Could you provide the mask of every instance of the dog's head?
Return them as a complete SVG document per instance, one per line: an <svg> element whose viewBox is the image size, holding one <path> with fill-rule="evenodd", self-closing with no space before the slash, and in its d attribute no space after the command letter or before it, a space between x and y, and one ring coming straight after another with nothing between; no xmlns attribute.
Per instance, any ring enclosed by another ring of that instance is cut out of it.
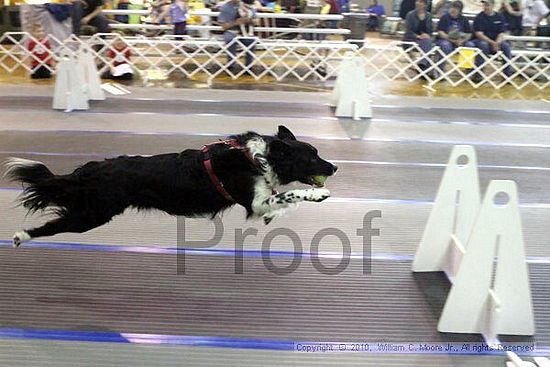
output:
<svg viewBox="0 0 550 367"><path fill-rule="evenodd" d="M279 126L275 139L271 140L269 144L269 151L268 160L278 177L281 184L286 184L297 181L306 184L318 187L322 187L327 177L333 175L336 171L338 167L319 157L317 149L310 144L304 142L298 141L290 130L284 126Z"/></svg>

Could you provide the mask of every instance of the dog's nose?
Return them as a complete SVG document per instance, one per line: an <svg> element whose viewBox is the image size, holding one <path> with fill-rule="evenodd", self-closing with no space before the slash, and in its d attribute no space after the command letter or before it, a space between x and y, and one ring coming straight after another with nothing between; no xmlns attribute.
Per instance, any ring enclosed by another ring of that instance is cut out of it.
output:
<svg viewBox="0 0 550 367"><path fill-rule="evenodd" d="M333 173L337 173L336 172L338 169L339 168L335 165L333 165Z"/></svg>

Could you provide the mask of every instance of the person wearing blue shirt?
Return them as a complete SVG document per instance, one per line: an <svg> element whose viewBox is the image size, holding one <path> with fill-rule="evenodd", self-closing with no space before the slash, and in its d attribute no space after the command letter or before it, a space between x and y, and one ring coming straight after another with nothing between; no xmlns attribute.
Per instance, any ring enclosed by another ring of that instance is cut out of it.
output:
<svg viewBox="0 0 550 367"><path fill-rule="evenodd" d="M468 19L462 15L463 3L459 1L453 1L450 5L449 12L441 17L438 23L437 30L438 31L437 38L435 42L446 56L459 47L475 47L473 42L469 41L472 31ZM442 61L439 66L443 71L446 62Z"/></svg>
<svg viewBox="0 0 550 367"><path fill-rule="evenodd" d="M504 0L501 5L500 13L503 15L505 21L505 25L508 33L514 36L523 36L523 25L522 27L523 15L521 6L517 0Z"/></svg>
<svg viewBox="0 0 550 367"><path fill-rule="evenodd" d="M383 5L378 4L378 0L370 0L370 4L367 10L369 17L367 25L368 30L376 30L379 24L379 17L383 16L385 14L385 10L383 6Z"/></svg>
<svg viewBox="0 0 550 367"><path fill-rule="evenodd" d="M509 43L503 40L506 31L505 22L503 15L494 11L494 0L482 0L484 10L475 17L473 28L474 28L474 45L481 50L486 56L501 51L508 60L512 59L511 49ZM480 55L476 57L476 66L482 66L484 62L484 58ZM508 66L503 71L509 77L513 72L512 67ZM474 78L479 79L479 74Z"/></svg>
<svg viewBox="0 0 550 367"><path fill-rule="evenodd" d="M254 16L241 16L239 11L241 4L241 0L229 0L222 5L218 19L218 21L224 31L223 35L224 41L227 46L228 56L228 62L227 69L235 69L235 58L237 52L238 42L234 42L235 37L239 37L240 42L247 50L245 57L245 66L249 66L253 62L256 40L255 38L241 37L241 26L247 26L252 25Z"/></svg>
<svg viewBox="0 0 550 367"><path fill-rule="evenodd" d="M188 18L188 13L189 9L188 0L173 0L173 3L170 5L169 10L170 18L173 25L174 23L174 35L186 35L186 26ZM176 37L177 41L183 39L182 37Z"/></svg>
<svg viewBox="0 0 550 367"><path fill-rule="evenodd" d="M451 4L451 0L439 0L433 7L433 15L436 17L440 18L448 13L450 9Z"/></svg>
<svg viewBox="0 0 550 367"><path fill-rule="evenodd" d="M338 3L339 11L341 14L350 12L350 0L338 0Z"/></svg>

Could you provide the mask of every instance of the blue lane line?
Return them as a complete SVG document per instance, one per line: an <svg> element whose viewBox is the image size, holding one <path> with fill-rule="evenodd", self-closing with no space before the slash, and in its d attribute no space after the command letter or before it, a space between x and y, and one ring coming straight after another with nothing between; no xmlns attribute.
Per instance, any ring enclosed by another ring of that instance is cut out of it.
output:
<svg viewBox="0 0 550 367"><path fill-rule="evenodd" d="M261 257L289 257L293 258L297 256L307 257L332 258L340 259L342 255L340 253L328 252L322 252L315 254L305 252L301 253L290 251L283 251L243 250L212 248L187 248L165 247L139 246L126 246L120 245L98 244L70 243L60 242L32 241L24 244L22 248L54 249L59 250L93 251L108 252L120 252L150 254L173 254L184 253L192 255L226 256ZM357 259L370 258L374 260L408 261L412 261L412 256L405 255L379 254L368 256L358 253L350 254L350 258ZM0 247L12 247L12 241L10 240L0 240Z"/></svg>
<svg viewBox="0 0 550 367"><path fill-rule="evenodd" d="M120 334L130 343L141 344L167 344L206 347L227 348L250 349L263 350L292 351L294 348L294 341L289 341L262 339L236 338L207 336L185 336L169 335L147 334L124 333Z"/></svg>
<svg viewBox="0 0 550 367"><path fill-rule="evenodd" d="M199 336L187 336L131 333L101 332L58 330L31 329L21 328L0 328L0 339L35 339L65 341L94 342L128 343L141 344L159 344L196 346L209 347L217 347L247 349L276 350L283 350L292 351L294 347L294 342L290 341L265 340L261 339L247 339Z"/></svg>
<svg viewBox="0 0 550 367"><path fill-rule="evenodd" d="M173 255L183 253L194 255L244 257L286 257L293 258L297 256L308 257L306 258L314 257L330 259L341 259L342 254L337 252L324 252L316 253L285 251L242 250L213 248L187 248L165 247L139 246L131 246L100 244L31 241L22 245L22 248L53 249L58 250L89 251L152 254L169 254ZM404 255L377 253L378 254L365 255L361 253L352 253L348 256L352 259L366 259L386 261L391 261L412 262L414 255ZM550 257L527 257L526 262L532 264L550 264ZM0 248L12 246L12 240L0 240Z"/></svg>
<svg viewBox="0 0 550 367"><path fill-rule="evenodd" d="M228 348L295 352L298 345L323 345L330 344L335 346L343 342L317 342L261 339L208 336L193 336L150 334L78 331L14 328L0 328L0 339L31 339L55 341L94 342L102 342L134 344L174 345L217 348ZM504 355L503 351L492 351L482 352L468 351L460 352L456 351L450 354L458 356L487 355ZM434 352L398 352L389 350L379 353L388 354L406 354L441 355L448 353ZM537 346L534 352L528 353L531 355L548 356L550 352L550 347L544 346ZM348 341L347 345L356 344ZM372 343L373 347L378 343Z"/></svg>
<svg viewBox="0 0 550 367"><path fill-rule="evenodd" d="M22 329L23 328L0 328L0 338L5 339L40 339L66 341L77 341L100 342L108 342L127 343L130 342L119 333L98 332L78 331L48 330Z"/></svg>
<svg viewBox="0 0 550 367"><path fill-rule="evenodd" d="M0 191L11 191L22 192L23 190L21 188L17 187L0 187Z"/></svg>

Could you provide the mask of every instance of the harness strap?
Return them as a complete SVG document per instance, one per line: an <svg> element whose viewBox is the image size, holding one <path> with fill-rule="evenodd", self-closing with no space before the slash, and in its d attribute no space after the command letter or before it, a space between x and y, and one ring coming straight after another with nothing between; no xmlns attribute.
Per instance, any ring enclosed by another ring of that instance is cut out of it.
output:
<svg viewBox="0 0 550 367"><path fill-rule="evenodd" d="M230 147L230 149L237 149L241 150L246 157L255 165L257 165L249 150L244 146L239 143L236 139L230 139L228 140L220 141L207 145L203 146L201 150L204 154L203 165L217 191L226 199L229 201L235 202L235 201L225 188L223 184L213 170L211 157L210 150L210 146L218 144L224 144Z"/></svg>
<svg viewBox="0 0 550 367"><path fill-rule="evenodd" d="M203 164L205 169L209 176L211 181L215 187L218 192L226 199L232 202L236 202L232 197L227 191L224 187L222 183L217 176L214 171L212 165L211 157L209 149L209 145L205 145L202 149L204 156Z"/></svg>
<svg viewBox="0 0 550 367"><path fill-rule="evenodd" d="M250 161L254 166L258 167L259 165L253 157L248 148L242 145L235 139L229 139L227 140L220 141L203 146L201 150L204 155L203 161L203 165L213 184L218 192L226 199L232 202L236 202L229 193L228 193L223 184L213 170L211 157L210 150L210 146L220 144L224 144L230 147L230 149L237 149L241 151ZM273 196L279 193L273 188L272 192Z"/></svg>

